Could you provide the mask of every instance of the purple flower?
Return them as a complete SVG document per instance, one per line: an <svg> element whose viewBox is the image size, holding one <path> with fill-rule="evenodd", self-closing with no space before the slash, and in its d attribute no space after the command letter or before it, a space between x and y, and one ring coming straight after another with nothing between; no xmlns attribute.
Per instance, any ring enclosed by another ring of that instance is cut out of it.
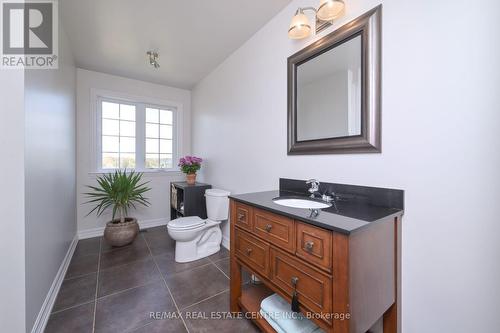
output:
<svg viewBox="0 0 500 333"><path fill-rule="evenodd" d="M179 159L179 163L178 166L181 167L184 172L189 173L194 173L201 168L201 164L203 160L204 159L194 156L189 156L189 155L183 157Z"/></svg>

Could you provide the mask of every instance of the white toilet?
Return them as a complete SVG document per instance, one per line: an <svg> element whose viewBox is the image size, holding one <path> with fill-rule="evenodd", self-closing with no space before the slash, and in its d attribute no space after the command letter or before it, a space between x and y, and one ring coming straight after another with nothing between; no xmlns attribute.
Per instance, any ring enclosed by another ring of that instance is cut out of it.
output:
<svg viewBox="0 0 500 333"><path fill-rule="evenodd" d="M207 189L205 193L207 213L208 218L204 220L197 216L184 217L171 220L167 225L168 233L172 239L176 240L175 255L175 261L181 263L189 262L203 258L218 252L219 251L222 238L220 223L224 220L228 219L229 203L229 198L230 192L218 189Z"/></svg>

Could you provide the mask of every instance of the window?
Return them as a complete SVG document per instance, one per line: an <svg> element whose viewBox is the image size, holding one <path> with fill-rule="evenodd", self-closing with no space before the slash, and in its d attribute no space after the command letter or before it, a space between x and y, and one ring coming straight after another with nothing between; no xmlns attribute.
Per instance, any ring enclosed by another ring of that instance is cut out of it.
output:
<svg viewBox="0 0 500 333"><path fill-rule="evenodd" d="M173 160L172 151L173 153L173 142L172 138L173 128L173 112L169 110L158 109L154 108L146 108L146 160L145 167L149 169L152 168L172 168Z"/></svg>
<svg viewBox="0 0 500 333"><path fill-rule="evenodd" d="M102 169L125 168L135 168L136 164L136 157L135 153L136 149L136 109L135 105L108 102L102 101L102 146L101 150L102 158Z"/></svg>
<svg viewBox="0 0 500 333"><path fill-rule="evenodd" d="M97 119L98 117L97 144L98 155L96 168L102 171L116 169L135 169L140 171L155 170L170 170L174 168L174 162L176 151L176 108L129 101L123 101L110 98L99 97L97 101L98 106Z"/></svg>

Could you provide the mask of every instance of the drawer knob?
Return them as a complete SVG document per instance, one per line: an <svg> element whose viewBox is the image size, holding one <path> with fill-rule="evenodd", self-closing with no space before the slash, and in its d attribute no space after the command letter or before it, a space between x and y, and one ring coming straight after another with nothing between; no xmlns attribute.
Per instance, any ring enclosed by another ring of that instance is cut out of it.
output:
<svg viewBox="0 0 500 333"><path fill-rule="evenodd" d="M307 241L305 244L305 249L310 252L311 251L312 251L314 244L314 242L312 241Z"/></svg>
<svg viewBox="0 0 500 333"><path fill-rule="evenodd" d="M271 224L267 224L265 227L265 230L268 232L270 232L272 228L272 225Z"/></svg>
<svg viewBox="0 0 500 333"><path fill-rule="evenodd" d="M238 221L242 221L244 219L245 215L244 213L238 213L237 217Z"/></svg>
<svg viewBox="0 0 500 333"><path fill-rule="evenodd" d="M249 255L251 254L253 250L251 248L247 248L246 250L246 254Z"/></svg>

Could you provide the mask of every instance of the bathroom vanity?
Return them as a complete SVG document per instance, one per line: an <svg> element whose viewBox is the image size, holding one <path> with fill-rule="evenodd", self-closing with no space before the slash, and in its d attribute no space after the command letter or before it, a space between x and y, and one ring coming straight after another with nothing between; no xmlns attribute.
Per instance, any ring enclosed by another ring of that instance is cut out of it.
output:
<svg viewBox="0 0 500 333"><path fill-rule="evenodd" d="M258 315L261 300L275 292L290 302L295 293L301 312L305 314L326 332L342 333L346 332L359 333L366 332L383 316L384 333L397 332L398 316L397 310L400 224L403 211L403 190L396 190L337 184L321 184L317 192L330 194L335 199L331 207L319 210L288 207L276 204L272 199L281 198L308 199L310 194L304 181L285 179L280 179L280 190L230 196L230 217L231 311L248 313L263 332L275 332L265 319ZM241 271L242 267L259 277L263 284L242 284Z"/></svg>

